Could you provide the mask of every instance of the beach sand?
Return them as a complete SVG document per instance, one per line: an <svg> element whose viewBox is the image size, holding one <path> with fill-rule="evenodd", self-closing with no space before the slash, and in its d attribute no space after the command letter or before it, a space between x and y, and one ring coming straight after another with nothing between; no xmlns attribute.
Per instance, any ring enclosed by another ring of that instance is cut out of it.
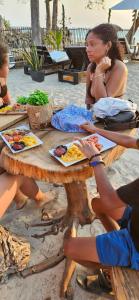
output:
<svg viewBox="0 0 139 300"><path fill-rule="evenodd" d="M25 279L16 276L11 278L4 284L0 285L0 299L5 300L46 300L50 297L51 300L59 300L59 291L65 260L55 267L42 273L35 275L33 275ZM48 257L57 253L62 244L63 235L61 232L56 236L47 236L44 241L35 239L31 237L32 233L40 232L44 229L31 229L27 230L25 223L29 224L40 221L41 213L41 209L37 209L34 203L30 200L27 206L20 211L16 211L14 204L10 207L1 221L1 224L6 226L7 228L16 233L25 237L31 243L31 256L30 265L38 263ZM73 103L84 106L85 90L85 84L72 85L68 83L59 83L57 79L57 75L50 75L45 77L45 82L41 83L36 83L31 80L30 76L24 75L22 69L10 70L8 86L14 102L18 95L26 95L35 89L43 89L53 94L56 104L64 103L66 104ZM107 169L108 175L114 187L116 188L131 181L139 176L139 152L135 150L126 150L119 160L112 164L112 166ZM129 77L126 98L133 99L139 106L139 87L138 83L139 73L139 63L128 63ZM45 191L53 189L58 192L58 197L56 201L47 205L49 212L54 210L66 207L66 202L64 188L61 186L55 187L51 184L39 182L39 186ZM74 300L82 300L86 299L90 300L111 299L111 297L106 295L97 296L83 291L76 283L76 274L83 269L79 266L78 266L73 278L72 282L74 289ZM105 230L99 221L95 221L91 226L85 226L79 230L79 235L86 236L101 234ZM87 182L88 189L91 196L96 191L94 179L90 178Z"/></svg>

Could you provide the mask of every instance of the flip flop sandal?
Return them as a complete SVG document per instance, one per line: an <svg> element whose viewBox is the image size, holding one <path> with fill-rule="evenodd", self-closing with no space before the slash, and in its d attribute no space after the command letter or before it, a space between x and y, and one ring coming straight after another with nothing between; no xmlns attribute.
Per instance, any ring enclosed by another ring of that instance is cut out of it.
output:
<svg viewBox="0 0 139 300"><path fill-rule="evenodd" d="M103 293L110 293L112 290L111 284L107 273L102 271L102 269L100 269L97 275L93 275L89 276L85 275L77 275L77 277L76 279L79 286L85 290L89 292L94 293L98 295L101 295Z"/></svg>

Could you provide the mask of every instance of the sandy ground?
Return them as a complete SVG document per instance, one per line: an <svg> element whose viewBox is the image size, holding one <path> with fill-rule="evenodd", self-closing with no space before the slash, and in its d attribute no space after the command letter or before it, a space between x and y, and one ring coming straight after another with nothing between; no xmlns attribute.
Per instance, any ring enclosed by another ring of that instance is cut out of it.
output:
<svg viewBox="0 0 139 300"><path fill-rule="evenodd" d="M0 299L5 300L47 300L48 296L52 300L59 300L59 289L65 262L64 261L54 268L39 274L23 279L17 276L9 279L6 283L0 286ZM26 229L25 224L39 221L41 216L41 210L37 209L32 201L29 201L27 206L20 211L16 211L14 205L11 206L1 221L2 224L17 234L25 236L30 242L32 251L30 265L37 263L46 258L57 253L62 243L62 233L60 233L56 236L50 236L46 238L44 242L35 239L31 237L32 233L41 231L38 229ZM84 106L85 88L85 84L79 84L75 86L67 83L59 83L56 75L50 75L45 77L45 81L42 83L33 82L29 76L23 74L23 69L11 70L10 73L8 86L12 96L13 101L20 95L25 95L37 88L46 90L53 95L56 103L75 103ZM139 176L138 159L139 155L138 151L132 150L126 150L119 161L115 162L112 166L108 168L108 175L114 187L118 187L130 181ZM139 63L128 63L129 74L128 87L126 97L135 100L139 105L139 87L138 83L139 73ZM48 205L48 211L59 208L63 208L66 207L66 202L64 190L63 186L55 187L51 184L39 182L40 187L45 191L55 189L58 193L58 197L56 201ZM77 286L75 278L76 272L72 281L75 293L73 298L76 300L110 299L110 297L105 295L98 296L85 292ZM105 231L100 222L96 221L90 226L85 226L79 230L79 235L95 235L100 234ZM95 192L95 183L94 179L89 179L87 182L89 192L92 194ZM77 271L78 273L81 269L78 265Z"/></svg>

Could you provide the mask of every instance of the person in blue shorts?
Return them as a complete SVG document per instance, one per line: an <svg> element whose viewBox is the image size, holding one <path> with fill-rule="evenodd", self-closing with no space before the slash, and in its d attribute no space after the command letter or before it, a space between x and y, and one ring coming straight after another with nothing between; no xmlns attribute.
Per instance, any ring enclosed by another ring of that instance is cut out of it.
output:
<svg viewBox="0 0 139 300"><path fill-rule="evenodd" d="M139 178L130 183L123 186L115 190L108 179L103 160L99 151L93 144L90 145L87 141L79 140L79 145L77 144L79 148L89 160L90 167L93 167L98 191L100 198L94 198L92 201L92 207L97 216L102 220L103 224L108 232L94 237L78 237L74 238L70 237L65 237L64 244L64 250L66 256L82 265L92 268L97 264L101 264L104 266L114 266L127 267L135 270L139 270ZM107 138L124 147L128 148L139 149L139 139L114 132L104 130L96 127L90 123L86 123L80 127L91 133L97 133ZM87 278L88 277L79 278L78 283L84 288L93 292L97 291L97 285L99 282L99 290L104 286L105 290L110 290L110 286L108 280L105 281L101 279L107 279L102 272L98 272L98 280L91 285ZM106 221L105 215L108 216L107 220L112 218L119 224L120 228L119 230L114 230L110 223Z"/></svg>

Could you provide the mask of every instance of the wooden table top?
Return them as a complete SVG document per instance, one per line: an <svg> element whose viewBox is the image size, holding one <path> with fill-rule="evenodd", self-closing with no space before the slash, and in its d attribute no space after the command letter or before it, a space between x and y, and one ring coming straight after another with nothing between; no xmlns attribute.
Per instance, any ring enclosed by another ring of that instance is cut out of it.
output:
<svg viewBox="0 0 139 300"><path fill-rule="evenodd" d="M44 141L43 145L37 147L23 152L18 154L12 154L10 150L6 146L2 151L3 158L4 162L4 166L7 171L13 174L21 174L26 176L31 177L37 180L43 180L48 182L57 183L69 183L75 181L83 181L92 176L93 174L93 168L90 167L87 160L85 160L69 167L65 167L59 162L54 158L51 157L48 151L52 148L54 148L58 145L62 144L66 144L72 141L78 135L74 133L67 133L54 130L50 132L41 131L36 134ZM113 148L102 153L102 156L105 162L106 166L110 165L114 161L119 158L124 151L125 147L117 146ZM135 135L135 129L134 129L123 132L129 135ZM82 137L88 134L77 134Z"/></svg>
<svg viewBox="0 0 139 300"><path fill-rule="evenodd" d="M25 119L26 117L27 119L27 115L23 115L23 114L21 115L0 115L0 131L4 130L15 124L20 121Z"/></svg>

